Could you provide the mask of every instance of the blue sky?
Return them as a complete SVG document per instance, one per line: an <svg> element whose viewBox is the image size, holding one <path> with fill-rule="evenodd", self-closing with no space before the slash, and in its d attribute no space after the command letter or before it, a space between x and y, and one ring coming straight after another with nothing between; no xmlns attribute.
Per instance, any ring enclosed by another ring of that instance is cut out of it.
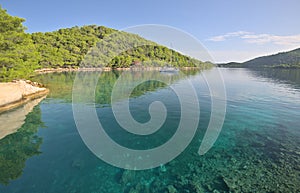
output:
<svg viewBox="0 0 300 193"><path fill-rule="evenodd" d="M300 13L300 0L253 0L249 1L237 0L183 0L179 1L173 0L154 0L150 1L134 0L111 0L107 1L95 0L87 0L83 1L75 0L71 1L67 0L53 0L49 1L33 0L22 1L18 0L0 0L2 7L8 10L10 14L22 17L26 19L25 25L28 29L27 32L48 31L52 31L61 28L91 24L103 25L117 29L121 29L136 25L147 24L158 24L169 25L185 31L191 34L199 40L208 50L216 62L243 61L254 57L288 50L300 47L300 27L299 23Z"/></svg>

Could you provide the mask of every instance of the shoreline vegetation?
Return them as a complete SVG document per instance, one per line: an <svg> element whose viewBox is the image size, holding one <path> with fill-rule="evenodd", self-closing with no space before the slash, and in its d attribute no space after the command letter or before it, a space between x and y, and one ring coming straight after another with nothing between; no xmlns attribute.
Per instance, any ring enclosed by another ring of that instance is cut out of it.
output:
<svg viewBox="0 0 300 193"><path fill-rule="evenodd" d="M141 67L126 67L120 68L104 67L86 68L87 67L79 68L46 68L38 69L34 71L37 74L42 74L60 72L82 72L87 71L85 72L100 71L115 71L113 70L120 71L158 71L163 69L163 67L158 67L145 66ZM205 69L207 68L195 67L179 67L180 70L197 70Z"/></svg>
<svg viewBox="0 0 300 193"><path fill-rule="evenodd" d="M120 31L110 28L104 26L90 25L80 27L76 26L70 28L58 29L57 31L47 32L26 33L23 24L25 19L10 15L0 7L0 82L5 82L17 79L27 79L34 75L34 71L47 68L54 69L58 69L67 68L55 71L61 71L82 67L91 68L106 67L116 69L121 68L125 69L137 65L147 64L148 66L161 67L168 65L178 68L183 67L201 67L214 66L209 62L203 62L189 56L185 55L149 40L143 38L135 34Z"/></svg>
<svg viewBox="0 0 300 193"><path fill-rule="evenodd" d="M82 71L100 71L123 70L159 70L166 64L184 70L198 68L203 69L214 66L209 62L203 62L151 41L145 39L137 35L116 30L108 27L93 25L84 26L80 27L76 26L51 32L47 32L25 33L26 27L22 26L25 19L10 15L0 6L0 109L0 113L20 106L33 99L46 95L50 91L37 83L22 80L29 79L38 74L57 72ZM151 67L146 67L141 64L146 64ZM110 49L105 51L105 46ZM106 64L105 66L98 64Z"/></svg>

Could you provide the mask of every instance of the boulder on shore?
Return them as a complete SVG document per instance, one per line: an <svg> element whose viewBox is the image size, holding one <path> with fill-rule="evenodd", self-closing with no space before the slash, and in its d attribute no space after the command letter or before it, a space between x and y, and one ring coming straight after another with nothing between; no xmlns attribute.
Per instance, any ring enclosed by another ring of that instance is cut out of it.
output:
<svg viewBox="0 0 300 193"><path fill-rule="evenodd" d="M41 87L41 85L35 82L33 82L26 80L16 80L18 81L14 81L5 83L0 83L0 113L17 107L22 105L33 99L38 98L47 94L49 91L48 89Z"/></svg>

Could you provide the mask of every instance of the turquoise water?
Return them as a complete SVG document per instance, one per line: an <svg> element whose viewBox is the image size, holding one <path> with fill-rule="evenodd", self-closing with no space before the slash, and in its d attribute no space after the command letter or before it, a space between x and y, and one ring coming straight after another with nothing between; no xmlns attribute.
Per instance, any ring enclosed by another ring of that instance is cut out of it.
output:
<svg viewBox="0 0 300 193"><path fill-rule="evenodd" d="M15 133L7 136L0 140L0 193L36 193L51 192L55 193L128 192L228 192L300 192L300 86L300 70L279 70L220 69L225 81L227 96L227 111L222 131L214 146L203 156L196 154L200 145L209 122L210 108L211 102L208 88L202 75L210 71L196 72L189 72L188 78L196 88L201 107L200 120L197 132L189 146L175 159L161 167L140 171L125 170L110 165L99 159L86 147L77 131L72 112L72 89L75 73L48 74L35 78L50 88L51 92L45 100L37 106L27 115L24 125ZM180 111L179 102L171 88L164 84L156 81L149 81L137 87L131 95L130 103L131 113L137 121L146 122L150 119L148 111L149 104L154 101L159 100L165 104L168 111L166 122L158 132L149 136L139 137L124 132L114 118L110 103L110 95L112 87L119 76L121 72L106 72L101 74L96 92L97 113L106 131L115 141L124 146L136 149L147 149L162 145L175 133L180 117ZM170 77L172 85L181 84L185 80Z"/></svg>

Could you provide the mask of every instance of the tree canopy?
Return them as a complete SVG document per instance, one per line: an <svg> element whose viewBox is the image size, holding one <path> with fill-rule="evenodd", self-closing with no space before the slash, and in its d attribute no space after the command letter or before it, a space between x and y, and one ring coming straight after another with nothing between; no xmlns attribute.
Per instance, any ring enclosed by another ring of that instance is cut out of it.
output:
<svg viewBox="0 0 300 193"><path fill-rule="evenodd" d="M108 67L117 68L128 67L134 64L144 63L148 65L161 66L168 64L178 67L198 67L212 65L209 63L204 63L190 57L186 56L168 48L147 40L137 35L119 31L102 26L91 25L80 27L76 26L71 28L61 29L56 31L43 33L39 32L30 34L26 33L23 23L25 19L9 15L6 11L0 7L0 80L9 80L19 78L26 78L33 74L34 70L42 68L76 68L82 65L86 67ZM108 50L103 51L103 45L109 45ZM129 49L128 44L139 45ZM118 50L123 50L128 47L128 50L119 53ZM86 65L82 60L90 62Z"/></svg>
<svg viewBox="0 0 300 193"><path fill-rule="evenodd" d="M39 68L38 63L40 54L38 53L32 40L30 34L27 34L24 32L25 28L22 24L25 20L21 18L17 17L11 16L4 10L0 6L0 70L0 79L6 79L19 78L30 75L33 70Z"/></svg>

